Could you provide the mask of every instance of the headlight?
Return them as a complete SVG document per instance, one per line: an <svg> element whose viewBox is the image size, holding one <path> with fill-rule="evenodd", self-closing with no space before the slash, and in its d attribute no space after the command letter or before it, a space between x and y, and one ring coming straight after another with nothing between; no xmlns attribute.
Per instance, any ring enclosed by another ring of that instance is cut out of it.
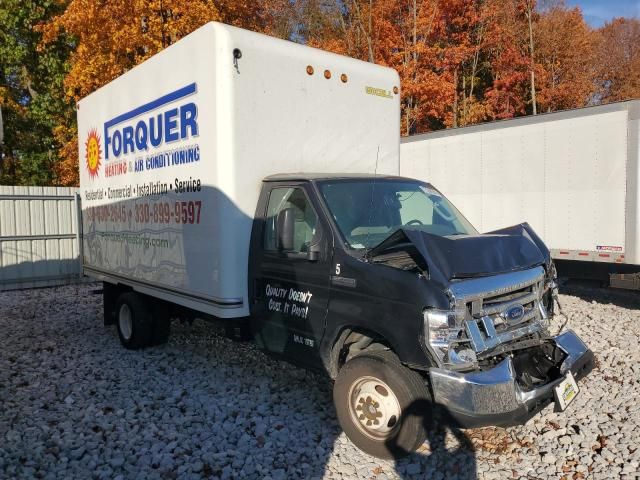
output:
<svg viewBox="0 0 640 480"><path fill-rule="evenodd" d="M424 312L424 335L430 349L438 358L438 360L444 364L457 365L476 361L475 353L469 349L467 343L460 338L463 327L457 322L455 313L448 310L426 309Z"/></svg>
<svg viewBox="0 0 640 480"><path fill-rule="evenodd" d="M446 347L449 343L450 329L454 329L456 325L455 313L443 310L428 309L424 312L426 335L426 337L432 346L441 346Z"/></svg>

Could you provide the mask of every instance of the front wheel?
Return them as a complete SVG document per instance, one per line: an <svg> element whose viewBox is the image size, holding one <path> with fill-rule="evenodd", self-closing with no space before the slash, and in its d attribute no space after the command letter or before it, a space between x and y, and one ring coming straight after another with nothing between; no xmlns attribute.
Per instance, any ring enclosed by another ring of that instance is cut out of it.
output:
<svg viewBox="0 0 640 480"><path fill-rule="evenodd" d="M402 365L396 355L390 351L379 351L360 354L349 361L340 370L334 386L334 400L339 422L347 435L356 446L365 452L377 457L387 459L400 458L413 452L425 441L427 429L431 427L433 411L430 392L422 377Z"/></svg>

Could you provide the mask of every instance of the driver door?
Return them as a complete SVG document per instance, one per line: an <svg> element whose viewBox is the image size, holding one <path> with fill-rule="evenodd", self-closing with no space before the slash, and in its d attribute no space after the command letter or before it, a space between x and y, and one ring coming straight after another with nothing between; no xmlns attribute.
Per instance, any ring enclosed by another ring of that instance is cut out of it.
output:
<svg viewBox="0 0 640 480"><path fill-rule="evenodd" d="M267 193L265 219L259 240L262 248L254 249L260 252L255 259L254 292L256 303L252 312L254 337L259 345L267 351L285 356L297 362L313 365L320 365L319 344L324 332L329 296L329 274L331 258L326 233L327 229L304 184L276 184ZM282 245L282 230L288 222L287 229L292 230L288 245Z"/></svg>

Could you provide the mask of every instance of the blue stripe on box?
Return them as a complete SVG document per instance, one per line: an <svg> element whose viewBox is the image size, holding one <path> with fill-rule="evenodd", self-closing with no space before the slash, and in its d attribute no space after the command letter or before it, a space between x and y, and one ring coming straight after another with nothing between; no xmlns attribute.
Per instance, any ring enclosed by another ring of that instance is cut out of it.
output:
<svg viewBox="0 0 640 480"><path fill-rule="evenodd" d="M196 82L188 85L132 110L115 117L104 124L105 132L106 134L106 129L142 114L160 107L164 105L190 95L196 92Z"/></svg>

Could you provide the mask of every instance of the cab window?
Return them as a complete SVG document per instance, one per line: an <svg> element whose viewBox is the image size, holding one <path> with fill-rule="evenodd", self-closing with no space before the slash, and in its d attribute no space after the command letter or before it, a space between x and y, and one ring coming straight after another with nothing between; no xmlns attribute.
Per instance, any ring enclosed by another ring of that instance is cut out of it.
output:
<svg viewBox="0 0 640 480"><path fill-rule="evenodd" d="M317 222L317 216L306 195L302 189L297 187L284 187L280 188L274 188L270 193L267 210L265 234L264 239L264 249L273 251L278 249L277 228L276 229L278 213L285 209L292 209L294 214L294 245L293 252L307 252L315 234Z"/></svg>

